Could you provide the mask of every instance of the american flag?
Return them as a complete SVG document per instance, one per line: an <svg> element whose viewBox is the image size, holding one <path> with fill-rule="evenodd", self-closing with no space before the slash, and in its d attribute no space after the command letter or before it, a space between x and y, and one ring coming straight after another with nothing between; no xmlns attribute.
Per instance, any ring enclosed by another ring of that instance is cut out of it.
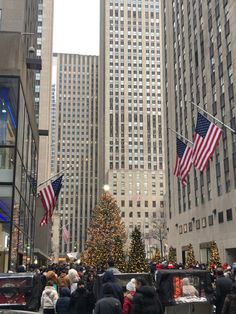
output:
<svg viewBox="0 0 236 314"><path fill-rule="evenodd" d="M189 147L178 138L176 140L176 147L177 151L176 158L176 162L175 166L174 175L181 178L182 185L185 186L187 185L187 181L186 179L188 174L189 174L192 164L192 149Z"/></svg>
<svg viewBox="0 0 236 314"><path fill-rule="evenodd" d="M222 134L222 130L213 123L203 116L202 114L198 113L197 119L197 123L196 128L194 134L194 141L192 159L195 167L200 171L204 171L207 166L209 160L212 156L219 141Z"/></svg>
<svg viewBox="0 0 236 314"><path fill-rule="evenodd" d="M56 180L52 182L39 192L39 195L41 199L45 212L43 217L40 223L40 226L46 225L51 217L52 217L54 207L55 207L58 196L62 185L62 181L63 175Z"/></svg>
<svg viewBox="0 0 236 314"><path fill-rule="evenodd" d="M63 228L63 236L64 242L68 244L69 240L69 231L66 227L66 225L64 225Z"/></svg>

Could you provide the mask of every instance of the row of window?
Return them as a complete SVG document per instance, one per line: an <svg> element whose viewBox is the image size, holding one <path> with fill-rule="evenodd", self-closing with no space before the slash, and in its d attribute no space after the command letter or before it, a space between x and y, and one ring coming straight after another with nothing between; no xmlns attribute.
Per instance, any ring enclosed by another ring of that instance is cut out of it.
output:
<svg viewBox="0 0 236 314"><path fill-rule="evenodd" d="M213 226L214 224L214 217L215 217L217 213L215 209L213 212L214 213L213 215L209 215L207 220L207 217L204 217L195 221L195 220L193 217L192 221L187 224L179 225L179 234L190 232L192 232L194 223L195 222L195 226L196 230L198 230L202 228L206 228L208 223L208 226ZM226 221L232 221L233 219L233 217L232 208L226 210ZM219 224L224 223L224 213L225 212L221 211L219 212L218 213L218 222ZM176 223L176 227L178 226Z"/></svg>

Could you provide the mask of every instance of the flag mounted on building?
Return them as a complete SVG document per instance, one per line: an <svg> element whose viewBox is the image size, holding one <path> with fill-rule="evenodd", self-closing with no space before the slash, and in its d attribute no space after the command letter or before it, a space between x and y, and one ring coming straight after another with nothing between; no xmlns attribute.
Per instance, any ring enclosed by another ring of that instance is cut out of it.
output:
<svg viewBox="0 0 236 314"><path fill-rule="evenodd" d="M190 171L192 164L192 149L189 147L178 138L176 138L176 150L177 148L176 157L176 162L175 166L174 175L180 178L183 186L186 186L187 184L187 177Z"/></svg>
<svg viewBox="0 0 236 314"><path fill-rule="evenodd" d="M194 138L193 151L192 158L194 166L200 171L204 171L209 161L213 154L222 134L222 130L217 126L206 118L202 114L198 113L196 126L194 134Z"/></svg>
<svg viewBox="0 0 236 314"><path fill-rule="evenodd" d="M52 216L54 208L55 208L57 199L62 186L62 181L63 175L59 177L59 178L52 182L39 192L39 195L43 205L45 212L43 217L40 223L40 226L47 225Z"/></svg>
<svg viewBox="0 0 236 314"><path fill-rule="evenodd" d="M65 224L63 227L63 238L65 243L68 244L69 242L69 231L66 226Z"/></svg>

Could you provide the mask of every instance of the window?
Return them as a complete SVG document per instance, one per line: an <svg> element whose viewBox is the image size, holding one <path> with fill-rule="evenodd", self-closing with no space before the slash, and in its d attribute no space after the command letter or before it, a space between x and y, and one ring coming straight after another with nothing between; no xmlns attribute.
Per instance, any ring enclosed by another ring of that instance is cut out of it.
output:
<svg viewBox="0 0 236 314"><path fill-rule="evenodd" d="M130 212L129 215L130 218L133 218L133 212Z"/></svg>
<svg viewBox="0 0 236 314"><path fill-rule="evenodd" d="M156 201L152 201L152 207L156 207Z"/></svg>
<svg viewBox="0 0 236 314"><path fill-rule="evenodd" d="M121 202L121 207L124 207L125 205L125 201L123 199Z"/></svg>
<svg viewBox="0 0 236 314"><path fill-rule="evenodd" d="M131 201L129 201L129 207L132 207L133 206L133 202Z"/></svg>
<svg viewBox="0 0 236 314"><path fill-rule="evenodd" d="M141 218L141 212L137 212L137 217L140 218Z"/></svg>
<svg viewBox="0 0 236 314"><path fill-rule="evenodd" d="M213 225L213 215L209 215L211 216L208 216L208 225L211 226Z"/></svg>
<svg viewBox="0 0 236 314"><path fill-rule="evenodd" d="M145 207L148 207L148 201L145 201Z"/></svg>
<svg viewBox="0 0 236 314"><path fill-rule="evenodd" d="M145 212L145 218L148 218L149 217L149 213L147 212Z"/></svg>
<svg viewBox="0 0 236 314"><path fill-rule="evenodd" d="M189 222L188 226L189 228L189 232L193 231L192 230L192 222Z"/></svg>
<svg viewBox="0 0 236 314"><path fill-rule="evenodd" d="M182 234L183 233L183 229L181 224L179 227L179 234Z"/></svg>
<svg viewBox="0 0 236 314"><path fill-rule="evenodd" d="M203 218L202 219L202 228L206 228L206 217L205 217Z"/></svg>
<svg viewBox="0 0 236 314"><path fill-rule="evenodd" d="M125 212L122 212L121 215L122 218L126 217L125 216Z"/></svg>
<svg viewBox="0 0 236 314"><path fill-rule="evenodd" d="M223 223L224 221L223 211L222 211L218 213L218 221L219 223Z"/></svg>
<svg viewBox="0 0 236 314"><path fill-rule="evenodd" d="M185 234L186 232L187 234L187 224L184 224L183 230Z"/></svg>
<svg viewBox="0 0 236 314"><path fill-rule="evenodd" d="M196 228L197 230L200 229L200 220L198 218L196 221Z"/></svg>
<svg viewBox="0 0 236 314"><path fill-rule="evenodd" d="M229 221L233 220L232 213L232 208L226 210L227 221Z"/></svg>

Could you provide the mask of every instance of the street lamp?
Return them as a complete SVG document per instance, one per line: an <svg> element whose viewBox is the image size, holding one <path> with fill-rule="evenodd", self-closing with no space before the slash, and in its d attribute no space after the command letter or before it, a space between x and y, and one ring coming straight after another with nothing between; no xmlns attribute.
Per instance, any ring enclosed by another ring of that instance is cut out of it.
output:
<svg viewBox="0 0 236 314"><path fill-rule="evenodd" d="M110 186L107 184L106 183L103 187L104 191L107 192L110 190Z"/></svg>

